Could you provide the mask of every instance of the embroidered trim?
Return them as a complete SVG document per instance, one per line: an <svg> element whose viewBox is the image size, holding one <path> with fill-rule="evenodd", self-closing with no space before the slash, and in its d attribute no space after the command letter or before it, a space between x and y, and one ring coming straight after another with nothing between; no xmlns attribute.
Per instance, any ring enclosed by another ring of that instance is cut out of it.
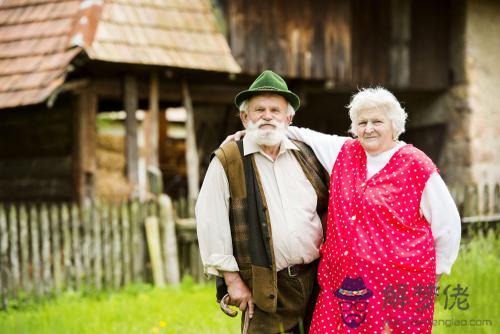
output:
<svg viewBox="0 0 500 334"><path fill-rule="evenodd" d="M352 291L341 289L339 289L339 293L343 295L350 296L356 296L365 295L367 293L367 289Z"/></svg>

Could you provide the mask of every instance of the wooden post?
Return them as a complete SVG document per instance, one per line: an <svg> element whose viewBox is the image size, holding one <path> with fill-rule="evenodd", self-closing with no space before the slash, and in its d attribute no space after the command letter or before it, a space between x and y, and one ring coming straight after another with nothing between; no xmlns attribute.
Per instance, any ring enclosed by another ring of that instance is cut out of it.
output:
<svg viewBox="0 0 500 334"><path fill-rule="evenodd" d="M158 73L155 72L151 74L150 81L149 109L145 121L145 139L147 156L147 165L150 166L159 167L159 153L158 149L159 141L159 78Z"/></svg>
<svg viewBox="0 0 500 334"><path fill-rule="evenodd" d="M1 308L6 311L8 304L8 288L10 284L9 280L8 257L8 242L9 242L7 221L6 212L4 206L0 202L0 286Z"/></svg>
<svg viewBox="0 0 500 334"><path fill-rule="evenodd" d="M126 75L124 82L124 103L126 115L126 139L125 143L126 147L126 166L127 178L132 189L132 197L137 197L138 193L138 162L139 158L138 153L137 128L136 112L138 107L138 95L136 78L131 75Z"/></svg>
<svg viewBox="0 0 500 334"><path fill-rule="evenodd" d="M186 144L186 157L188 181L188 202L194 202L198 196L199 190L199 160L196 139L196 134L194 120L194 114L192 102L187 82L183 79L182 87L183 102L187 117L186 120L186 129L187 133Z"/></svg>
<svg viewBox="0 0 500 334"><path fill-rule="evenodd" d="M78 112L76 113L74 122L75 126L73 154L73 170L75 182L75 198L80 204L84 201L93 198L94 194L94 177L96 168L97 127L96 123L97 103L98 105L97 97L94 91L88 87L86 87L79 91L79 101Z"/></svg>
<svg viewBox="0 0 500 334"><path fill-rule="evenodd" d="M173 211L172 202L169 196L163 194L159 196L160 212L160 222L163 233L163 240L166 280L170 284L178 284L180 281L180 276L178 258L177 241L175 227L175 216Z"/></svg>

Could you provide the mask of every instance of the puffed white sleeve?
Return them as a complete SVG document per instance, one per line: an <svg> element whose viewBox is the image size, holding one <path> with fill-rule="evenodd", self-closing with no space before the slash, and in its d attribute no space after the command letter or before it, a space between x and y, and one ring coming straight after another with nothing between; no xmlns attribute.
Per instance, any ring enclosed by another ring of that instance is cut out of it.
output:
<svg viewBox="0 0 500 334"><path fill-rule="evenodd" d="M430 177L425 186L420 205L420 208L424 216L431 226L436 252L436 274L450 274L452 266L458 255L461 236L461 220L457 208L451 195L445 183L439 174L435 172Z"/></svg>
<svg viewBox="0 0 500 334"><path fill-rule="evenodd" d="M302 141L312 148L313 151L320 162L330 175L331 174L333 167L343 145L349 137L346 137L326 134L305 128L290 126L287 131L287 136L291 139Z"/></svg>
<svg viewBox="0 0 500 334"><path fill-rule="evenodd" d="M209 165L196 203L195 212L197 228L197 233L201 256L205 272L212 275L222 276L221 271L226 271L233 272L239 270L233 251L229 219L229 199L230 197L228 181L221 163L215 156Z"/></svg>

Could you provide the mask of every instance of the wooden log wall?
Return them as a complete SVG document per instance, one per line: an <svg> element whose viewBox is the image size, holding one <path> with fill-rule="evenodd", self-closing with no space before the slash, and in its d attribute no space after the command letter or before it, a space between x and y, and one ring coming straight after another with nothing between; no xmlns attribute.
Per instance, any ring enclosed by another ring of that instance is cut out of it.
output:
<svg viewBox="0 0 500 334"><path fill-rule="evenodd" d="M0 115L0 201L33 200L70 200L72 196L73 177L72 172L72 112L75 111L74 101L70 98L61 97L54 109L48 109L43 106L22 108L14 110L3 110Z"/></svg>
<svg viewBox="0 0 500 334"><path fill-rule="evenodd" d="M254 75L265 69L272 69L289 78L326 80L330 88L340 87L349 88L376 84L398 89L442 89L448 85L449 61L450 1L414 0L341 0L323 1L277 0L273 1L255 0L221 1L227 24L227 37L234 56L245 72Z"/></svg>
<svg viewBox="0 0 500 334"><path fill-rule="evenodd" d="M141 203L137 201L118 202L95 202L84 207L71 203L0 203L0 307L7 308L10 300L32 298L38 299L55 296L68 289L84 290L117 289L130 283L151 282L151 264L147 250L144 225L147 217L157 217L159 229L158 240L162 248L163 259L161 265L167 272L166 280L170 283L177 283L179 279L179 265L172 266L172 260L177 261L176 240L175 236L165 234L173 232L171 219L175 216L172 205L165 201ZM185 273L194 273L194 270L186 270ZM164 267L167 263L171 263L170 268Z"/></svg>

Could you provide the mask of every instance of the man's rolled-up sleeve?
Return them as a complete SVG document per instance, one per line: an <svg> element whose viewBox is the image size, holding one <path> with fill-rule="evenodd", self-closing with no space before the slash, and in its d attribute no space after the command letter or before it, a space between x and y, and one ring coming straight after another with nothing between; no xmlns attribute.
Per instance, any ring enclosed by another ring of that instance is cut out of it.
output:
<svg viewBox="0 0 500 334"><path fill-rule="evenodd" d="M211 162L207 170L197 201L195 211L197 227L197 233L201 256L205 272L208 274L221 276L221 271L228 271L233 272L239 270L233 251L229 219L229 188L228 181L221 163L215 156Z"/></svg>

